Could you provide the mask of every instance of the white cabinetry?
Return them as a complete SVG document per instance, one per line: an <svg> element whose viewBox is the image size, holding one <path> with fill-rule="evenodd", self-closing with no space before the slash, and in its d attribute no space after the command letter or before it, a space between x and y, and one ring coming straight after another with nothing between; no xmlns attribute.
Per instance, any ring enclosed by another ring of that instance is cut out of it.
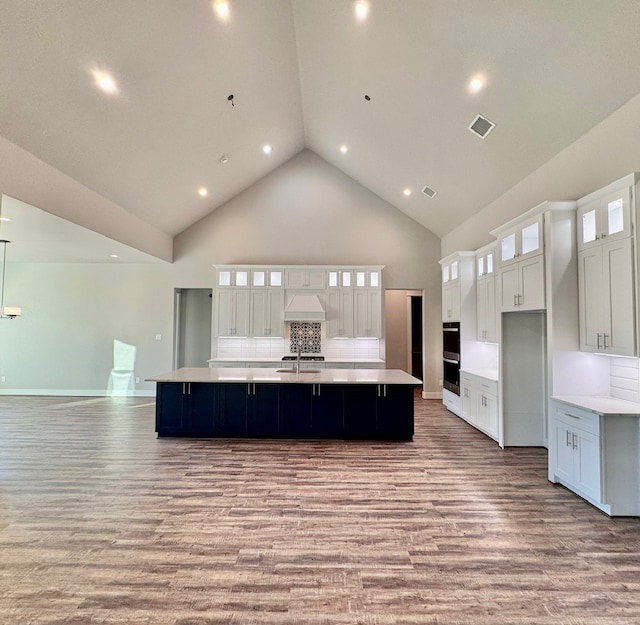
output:
<svg viewBox="0 0 640 625"><path fill-rule="evenodd" d="M284 337L284 291L281 289L267 288L269 289L251 289L251 322L250 335L254 337Z"/></svg>
<svg viewBox="0 0 640 625"><path fill-rule="evenodd" d="M633 222L635 206L633 182L635 178L631 175L578 201L577 229L578 249L579 311L580 349L585 351L637 357L636 280L634 273L634 249Z"/></svg>
<svg viewBox="0 0 640 625"><path fill-rule="evenodd" d="M585 249L578 253L580 341L580 350L586 351L631 356L636 355L635 298L633 273L632 238L625 238Z"/></svg>
<svg viewBox="0 0 640 625"><path fill-rule="evenodd" d="M470 424L488 435L496 441L498 438L498 394L497 381L486 378L469 373L463 372L461 376L462 416Z"/></svg>
<svg viewBox="0 0 640 625"><path fill-rule="evenodd" d="M500 269L498 279L498 298L500 311L507 312L518 310L536 310L545 308L544 256L543 233L543 213L527 218L516 224L512 223L494 232L498 238L500 258Z"/></svg>
<svg viewBox="0 0 640 625"><path fill-rule="evenodd" d="M474 272L475 260L475 252L457 252L440 260L442 280L442 321L461 321L462 311L463 306L471 304L475 310ZM472 294L473 302L467 301Z"/></svg>
<svg viewBox="0 0 640 625"><path fill-rule="evenodd" d="M477 322L477 340L487 342L498 342L495 282L495 254L496 246L493 244L480 249L476 253L476 282Z"/></svg>
<svg viewBox="0 0 640 625"><path fill-rule="evenodd" d="M382 294L380 289L368 288L363 289L356 289L354 292L354 333L356 337L380 338L382 334Z"/></svg>
<svg viewBox="0 0 640 625"><path fill-rule="evenodd" d="M583 250L612 240L628 238L631 234L631 206L632 192L630 186L625 186L618 190L604 193L600 198L578 200L579 207L577 213L578 243L578 250ZM587 197L592 198L593 194Z"/></svg>
<svg viewBox="0 0 640 625"><path fill-rule="evenodd" d="M325 289L325 283L326 269L322 268L306 268L287 268L285 271L285 286L289 289L302 289L306 288L320 290Z"/></svg>
<svg viewBox="0 0 640 625"><path fill-rule="evenodd" d="M611 413L595 411L556 399L550 402L551 411L549 445L549 481L559 482L609 515L640 515L640 487L638 423L640 415L629 413L619 414L618 400L603 400L613 404ZM584 397L586 405L599 399Z"/></svg>
<svg viewBox="0 0 640 625"><path fill-rule="evenodd" d="M326 297L326 328L327 338L348 338L353 337L354 321L354 297L353 290L349 289L328 289Z"/></svg>
<svg viewBox="0 0 640 625"><path fill-rule="evenodd" d="M221 337L245 337L249 336L250 327L250 291L247 289L235 288L226 288L217 290L215 296L216 300L215 304L216 336Z"/></svg>

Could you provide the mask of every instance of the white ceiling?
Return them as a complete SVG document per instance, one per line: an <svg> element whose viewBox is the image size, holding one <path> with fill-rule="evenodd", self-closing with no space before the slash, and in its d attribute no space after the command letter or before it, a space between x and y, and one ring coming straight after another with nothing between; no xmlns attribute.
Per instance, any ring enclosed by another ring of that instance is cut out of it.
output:
<svg viewBox="0 0 640 625"><path fill-rule="evenodd" d="M1 0L0 5L0 135L148 223L174 236L307 147L441 237L520 181L640 92L640 2L633 0L371 0L368 20L356 21L352 0L231 0L231 17L226 23L217 18L209 0ZM108 96L93 87L92 68L110 70L121 88L118 95ZM497 124L484 141L466 129L479 112ZM479 72L487 77L486 89L473 96L466 88L471 77ZM425 184L439 192L432 200L419 192ZM211 191L204 200L195 192L202 184ZM274 146L270 157L260 151L265 142ZM338 151L341 144L350 146L345 156ZM408 199L402 192L406 186L414 191Z"/></svg>

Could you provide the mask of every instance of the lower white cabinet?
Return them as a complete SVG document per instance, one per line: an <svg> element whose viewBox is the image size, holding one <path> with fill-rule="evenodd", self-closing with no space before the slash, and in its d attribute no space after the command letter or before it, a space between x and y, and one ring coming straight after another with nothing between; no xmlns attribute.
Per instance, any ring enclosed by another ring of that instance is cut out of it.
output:
<svg viewBox="0 0 640 625"><path fill-rule="evenodd" d="M639 452L640 448L639 431L640 415L601 414L560 401L554 400L551 404L549 438L549 480L565 486L609 515L640 516L640 483Z"/></svg>
<svg viewBox="0 0 640 625"><path fill-rule="evenodd" d="M497 381L472 374L463 372L461 378L462 417L470 424L494 439L498 440L498 416Z"/></svg>

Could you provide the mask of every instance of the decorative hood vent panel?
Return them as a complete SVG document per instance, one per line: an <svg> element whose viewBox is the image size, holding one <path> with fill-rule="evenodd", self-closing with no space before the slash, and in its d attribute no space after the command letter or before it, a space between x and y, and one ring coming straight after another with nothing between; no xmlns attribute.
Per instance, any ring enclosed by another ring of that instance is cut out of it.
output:
<svg viewBox="0 0 640 625"><path fill-rule="evenodd" d="M295 294L288 303L285 309L284 318L285 321L325 321L325 310L317 295Z"/></svg>

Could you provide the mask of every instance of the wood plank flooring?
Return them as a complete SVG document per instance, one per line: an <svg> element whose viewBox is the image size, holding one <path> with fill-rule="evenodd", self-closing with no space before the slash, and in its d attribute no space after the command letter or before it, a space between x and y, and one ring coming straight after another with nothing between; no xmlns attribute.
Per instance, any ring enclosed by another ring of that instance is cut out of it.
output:
<svg viewBox="0 0 640 625"><path fill-rule="evenodd" d="M409 443L157 439L154 432L154 405L142 398L0 397L0 623L14 625L225 625L463 625L507 624L604 625L640 622L640 519L611 519L560 486L546 480L546 449L500 447L443 409L440 403L416 398L416 439Z"/></svg>

